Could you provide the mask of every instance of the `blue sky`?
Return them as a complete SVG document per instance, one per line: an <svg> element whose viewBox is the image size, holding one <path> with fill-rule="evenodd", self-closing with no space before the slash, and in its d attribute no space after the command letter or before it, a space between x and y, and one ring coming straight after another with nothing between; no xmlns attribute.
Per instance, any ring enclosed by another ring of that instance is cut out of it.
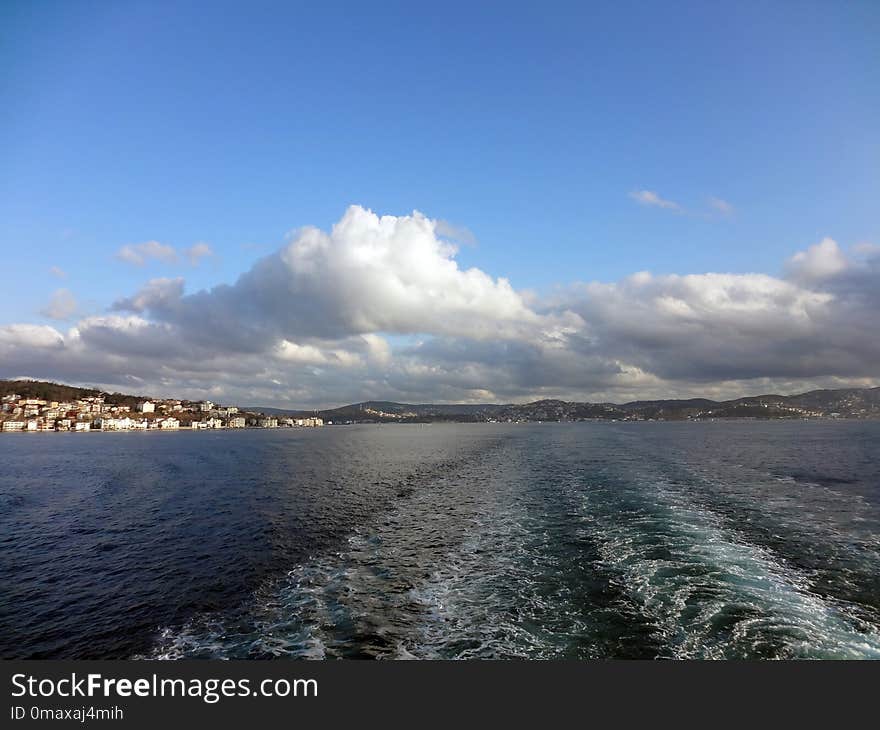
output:
<svg viewBox="0 0 880 730"><path fill-rule="evenodd" d="M5 281L0 321L59 325L41 314L58 286L74 293L78 316L97 315L154 277L184 276L186 293L233 281L259 258L280 248L290 230L311 224L327 231L352 204L399 217L415 210L471 231L477 243L460 247L457 262L546 295L572 282L614 282L643 269L657 274L718 272L782 274L787 258L829 236L842 248L880 242L880 5L874 2L550 3L528 6L454 2L421 9L410 3L281 3L5 2L0 7L0 243L16 273ZM121 247L155 240L180 251L203 241L214 251L196 266L158 261L135 267L115 256ZM635 198L636 191L652 191L669 205L646 205Z"/></svg>

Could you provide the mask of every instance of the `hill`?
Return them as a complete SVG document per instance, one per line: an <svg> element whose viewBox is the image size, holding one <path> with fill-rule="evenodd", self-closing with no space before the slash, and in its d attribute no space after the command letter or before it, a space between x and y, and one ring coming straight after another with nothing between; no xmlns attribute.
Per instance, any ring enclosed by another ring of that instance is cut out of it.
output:
<svg viewBox="0 0 880 730"><path fill-rule="evenodd" d="M304 417L316 415L333 423L397 423L446 421L469 422L504 421L648 420L693 420L729 418L784 419L830 417L871 419L880 418L880 387L819 390L788 396L772 394L717 401L701 398L634 401L622 404L580 402L546 399L523 404L411 404L386 401L368 401L322 410L300 410L269 407L241 407L246 412ZM148 396L104 392L94 388L84 388L44 381L20 380L0 380L0 396L15 393L23 397L57 401L69 401L100 395L110 404L133 406Z"/></svg>
<svg viewBox="0 0 880 730"><path fill-rule="evenodd" d="M365 422L500 421L651 420L693 420L729 418L784 419L831 417L854 418L880 418L880 388L860 389L819 390L791 396L772 395L752 396L723 401L702 398L635 401L622 404L578 402L546 399L524 404L413 404L382 401L369 401L316 411L276 411L297 415L318 415L327 421L340 422Z"/></svg>

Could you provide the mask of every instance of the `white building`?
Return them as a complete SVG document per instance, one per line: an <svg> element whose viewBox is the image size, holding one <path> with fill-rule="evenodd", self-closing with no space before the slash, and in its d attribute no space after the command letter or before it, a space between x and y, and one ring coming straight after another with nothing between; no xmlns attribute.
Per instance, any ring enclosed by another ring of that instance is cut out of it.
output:
<svg viewBox="0 0 880 730"><path fill-rule="evenodd" d="M21 421L5 421L2 425L2 431L22 431L25 427L25 422Z"/></svg>
<svg viewBox="0 0 880 730"><path fill-rule="evenodd" d="M200 403L200 412L209 412L214 409L214 403L210 401L204 401Z"/></svg>
<svg viewBox="0 0 880 730"><path fill-rule="evenodd" d="M137 411L144 413L150 413L155 412L155 404L149 401L146 401L137 405Z"/></svg>
<svg viewBox="0 0 880 730"><path fill-rule="evenodd" d="M99 424L99 427L103 430L127 430L131 429L133 423L132 419L127 417L119 418L111 418L103 417L99 419L95 419L94 424Z"/></svg>
<svg viewBox="0 0 880 730"><path fill-rule="evenodd" d="M238 416L229 419L228 424L229 428L246 428L246 420L243 416Z"/></svg>

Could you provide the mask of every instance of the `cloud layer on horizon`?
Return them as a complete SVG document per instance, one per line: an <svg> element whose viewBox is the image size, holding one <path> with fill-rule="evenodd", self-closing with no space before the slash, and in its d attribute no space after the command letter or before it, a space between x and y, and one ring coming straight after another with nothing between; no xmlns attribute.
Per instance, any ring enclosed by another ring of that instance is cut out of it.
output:
<svg viewBox="0 0 880 730"><path fill-rule="evenodd" d="M187 295L183 278L155 278L101 315L83 318L65 332L49 325L15 324L0 326L0 367L5 377L25 376L94 384L132 392L232 401L244 404L332 405L374 398L408 401L520 401L543 397L620 401L643 397L731 396L749 392L876 384L880 347L880 250L862 245L849 257L830 237L794 255L784 265L784 275L715 273L658 276L642 271L616 282L578 282L541 299L516 290L510 282L474 268L461 269L444 224L416 212L408 216L380 216L353 205L328 233L311 227L294 232L285 247L259 260L235 282Z"/></svg>

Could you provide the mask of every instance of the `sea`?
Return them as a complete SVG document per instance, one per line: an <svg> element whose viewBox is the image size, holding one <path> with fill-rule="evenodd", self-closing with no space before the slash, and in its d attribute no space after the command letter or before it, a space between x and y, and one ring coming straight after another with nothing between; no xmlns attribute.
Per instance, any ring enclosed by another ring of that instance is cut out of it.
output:
<svg viewBox="0 0 880 730"><path fill-rule="evenodd" d="M318 428L180 432L0 434L0 658L557 659L820 659L880 659L880 421L804 421L355 425Z"/></svg>

